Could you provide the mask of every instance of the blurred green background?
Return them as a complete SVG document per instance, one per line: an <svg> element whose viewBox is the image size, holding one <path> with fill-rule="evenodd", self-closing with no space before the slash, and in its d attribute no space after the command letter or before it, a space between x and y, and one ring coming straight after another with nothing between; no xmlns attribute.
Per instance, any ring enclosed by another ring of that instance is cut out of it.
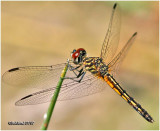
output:
<svg viewBox="0 0 160 131"><path fill-rule="evenodd" d="M63 102L58 102L52 117L49 129L66 129L96 130L100 129L109 130L136 130L159 129L159 46L159 2L151 2L118 2L121 8L121 36L119 50L124 45L134 32L138 31L138 36L135 42L129 52L121 67L120 73L117 78L118 81L127 92L137 100L149 113L154 118L155 122L152 124L148 122L143 118L134 110L112 90L108 87L101 93L79 99ZM88 56L99 56L102 44L107 28L114 2L45 2L2 2L2 26L2 74L9 69L21 66L29 66L58 64L66 61L66 59L70 57L70 53L73 49L81 47L85 48L88 52ZM43 115L47 110L49 103L31 106L17 107L14 104L18 99L33 92L35 90L20 89L6 85L2 81L2 97L1 124L3 130L8 129L40 129L43 119ZM34 126L9 126L7 122L16 121L22 122L25 121L34 121Z"/></svg>

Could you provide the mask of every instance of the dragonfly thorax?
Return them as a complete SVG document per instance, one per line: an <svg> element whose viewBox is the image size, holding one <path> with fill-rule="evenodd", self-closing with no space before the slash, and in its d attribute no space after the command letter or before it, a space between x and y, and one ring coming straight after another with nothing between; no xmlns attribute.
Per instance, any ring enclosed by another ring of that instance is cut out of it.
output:
<svg viewBox="0 0 160 131"><path fill-rule="evenodd" d="M99 76L99 75L103 77L108 71L108 66L103 62L102 58L98 57L85 57L87 58L83 59L83 64L85 67L86 71L88 71L95 75Z"/></svg>
<svg viewBox="0 0 160 131"><path fill-rule="evenodd" d="M86 56L86 52L83 48L79 48L79 49L76 50L76 49L73 50L71 54L71 58L73 62L73 63L77 65L82 63L83 60Z"/></svg>

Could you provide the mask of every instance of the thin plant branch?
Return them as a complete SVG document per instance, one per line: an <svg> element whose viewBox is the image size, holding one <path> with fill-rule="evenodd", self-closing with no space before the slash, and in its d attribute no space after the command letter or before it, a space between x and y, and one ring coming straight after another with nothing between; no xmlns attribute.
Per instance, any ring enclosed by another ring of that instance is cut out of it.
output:
<svg viewBox="0 0 160 131"><path fill-rule="evenodd" d="M68 62L63 70L61 74L61 76L57 85L56 89L52 98L47 112L44 116L44 120L42 125L41 130L47 130L50 120L50 119L52 115L52 113L54 109L56 103L60 90L62 84L68 68L69 60L68 61Z"/></svg>

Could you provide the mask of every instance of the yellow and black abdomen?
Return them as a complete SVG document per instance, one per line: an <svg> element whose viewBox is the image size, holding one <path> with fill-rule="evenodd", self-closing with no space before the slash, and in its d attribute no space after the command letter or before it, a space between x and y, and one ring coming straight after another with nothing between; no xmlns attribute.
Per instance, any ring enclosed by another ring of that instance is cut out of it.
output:
<svg viewBox="0 0 160 131"><path fill-rule="evenodd" d="M135 101L136 100L131 97L131 95L130 97L127 93L119 84L113 77L113 76L109 74L108 69L108 67L103 63L101 58L97 57L88 57L83 60L83 63L85 67L86 71L88 71L95 75L96 76L97 76L103 80L105 81L103 82L107 82L108 85L117 93L126 101L142 116L148 121L152 123L153 122L155 121L152 118L145 109L142 108L140 104Z"/></svg>
<svg viewBox="0 0 160 131"><path fill-rule="evenodd" d="M116 81L113 77L113 76L108 73L106 73L106 76L105 74L104 79L111 88L116 92L126 101L142 116L148 121L152 123L155 121L152 119L152 118L145 109L142 108L140 104L135 101L136 100L131 97L131 95L130 97L124 89L122 89L122 88Z"/></svg>

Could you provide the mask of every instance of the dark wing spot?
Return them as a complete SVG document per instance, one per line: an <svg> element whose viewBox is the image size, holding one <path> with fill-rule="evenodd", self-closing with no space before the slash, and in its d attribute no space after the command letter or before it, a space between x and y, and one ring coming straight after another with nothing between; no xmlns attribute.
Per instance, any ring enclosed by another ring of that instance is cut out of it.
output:
<svg viewBox="0 0 160 131"><path fill-rule="evenodd" d="M11 69L7 72L12 72L20 69L18 68L14 68L12 69Z"/></svg>
<svg viewBox="0 0 160 131"><path fill-rule="evenodd" d="M115 9L117 5L117 3L115 3L113 7L113 9Z"/></svg>
<svg viewBox="0 0 160 131"><path fill-rule="evenodd" d="M31 95L33 94L26 96L20 99L23 100L34 95Z"/></svg>
<svg viewBox="0 0 160 131"><path fill-rule="evenodd" d="M137 35L137 33L136 31L133 35L133 36Z"/></svg>

